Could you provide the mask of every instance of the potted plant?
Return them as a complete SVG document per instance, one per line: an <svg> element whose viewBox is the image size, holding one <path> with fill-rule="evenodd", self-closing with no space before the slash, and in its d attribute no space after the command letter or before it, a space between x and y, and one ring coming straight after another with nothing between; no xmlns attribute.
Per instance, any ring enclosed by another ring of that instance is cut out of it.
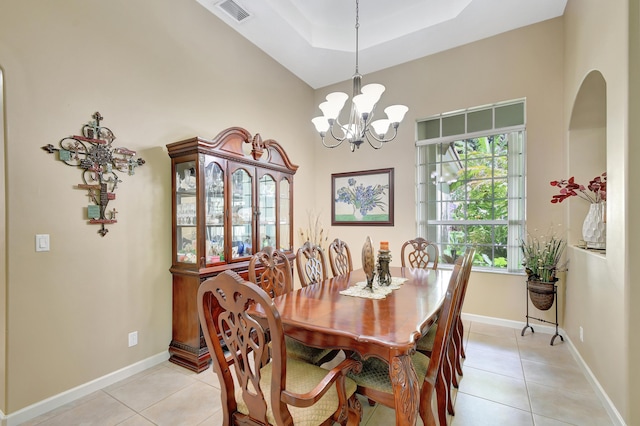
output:
<svg viewBox="0 0 640 426"><path fill-rule="evenodd" d="M561 263L562 261L562 255L566 246L566 241L554 235L546 236L538 238L529 235L526 240L522 240L520 245L523 256L522 264L527 275L527 286L532 303L540 310L548 310L553 304L555 293L555 282L558 280L557 273L563 270L565 265Z"/></svg>

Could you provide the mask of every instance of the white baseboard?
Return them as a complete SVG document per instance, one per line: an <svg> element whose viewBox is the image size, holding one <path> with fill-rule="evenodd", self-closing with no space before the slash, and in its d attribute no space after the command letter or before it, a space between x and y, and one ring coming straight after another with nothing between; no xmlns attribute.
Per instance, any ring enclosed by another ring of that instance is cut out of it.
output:
<svg viewBox="0 0 640 426"><path fill-rule="evenodd" d="M561 328L557 330L563 337L568 346L570 352L576 361L579 367L585 375L604 407L615 426L626 426L626 423L589 367L581 356L571 340ZM461 313L462 320L495 325L522 330L526 324L524 321L516 321L471 314ZM554 334L556 327L535 323L535 330L547 334Z"/></svg>
<svg viewBox="0 0 640 426"><path fill-rule="evenodd" d="M2 426L15 426L39 416L64 405L131 376L166 361L169 357L168 350L158 354L86 383L31 405L6 416L0 411L2 415L1 422Z"/></svg>

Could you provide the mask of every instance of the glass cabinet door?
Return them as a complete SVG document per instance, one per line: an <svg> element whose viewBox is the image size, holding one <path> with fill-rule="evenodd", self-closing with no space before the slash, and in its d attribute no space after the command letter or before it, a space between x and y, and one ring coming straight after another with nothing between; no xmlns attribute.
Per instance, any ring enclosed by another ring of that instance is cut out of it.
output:
<svg viewBox="0 0 640 426"><path fill-rule="evenodd" d="M275 246L276 242L276 183L273 177L269 175L264 175L259 180L258 194L259 200L258 199L260 213L258 217L258 224L260 244L261 249L267 246Z"/></svg>
<svg viewBox="0 0 640 426"><path fill-rule="evenodd" d="M280 200L279 209L279 249L286 251L292 251L291 242L291 222L290 189L290 183L288 179L284 178L280 181L279 196Z"/></svg>
<svg viewBox="0 0 640 426"><path fill-rule="evenodd" d="M236 259L244 257L251 256L253 252L252 244L253 240L253 207L252 177L245 169L236 169L231 176L231 255L232 259Z"/></svg>
<svg viewBox="0 0 640 426"><path fill-rule="evenodd" d="M204 165L205 187L205 209L206 255L206 264L209 265L225 261L224 254L225 205L224 182L224 176L223 167L210 156L204 154L202 160Z"/></svg>
<svg viewBox="0 0 640 426"><path fill-rule="evenodd" d="M175 184L176 188L175 199L176 246L175 251L177 257L176 261L184 263L197 264L197 208L196 185L196 160L176 163L175 167L176 179Z"/></svg>

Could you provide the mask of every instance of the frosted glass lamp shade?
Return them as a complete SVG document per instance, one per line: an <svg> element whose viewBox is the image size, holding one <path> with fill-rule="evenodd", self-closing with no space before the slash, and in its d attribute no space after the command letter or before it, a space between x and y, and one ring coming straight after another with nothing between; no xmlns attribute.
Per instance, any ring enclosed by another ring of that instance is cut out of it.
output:
<svg viewBox="0 0 640 426"><path fill-rule="evenodd" d="M374 106L378 101L385 90L385 86L381 84L373 83L365 86L361 88L361 93L371 97L373 101Z"/></svg>
<svg viewBox="0 0 640 426"><path fill-rule="evenodd" d="M399 123L403 120L404 116L408 110L408 107L404 105L394 105L387 107L384 111L387 115L390 122L393 123Z"/></svg>
<svg viewBox="0 0 640 426"><path fill-rule="evenodd" d="M319 134L324 134L328 131L330 126L329 122L326 117L322 116L318 116L320 117L316 117L311 120L314 125Z"/></svg>
<svg viewBox="0 0 640 426"><path fill-rule="evenodd" d="M373 122L371 124L375 132L377 137L383 137L386 133L390 125L390 121L387 119L381 119Z"/></svg>
<svg viewBox="0 0 640 426"><path fill-rule="evenodd" d="M372 96L368 94L363 94L358 95L353 98L353 102L360 117L364 114L369 114L373 109L377 100Z"/></svg>
<svg viewBox="0 0 640 426"><path fill-rule="evenodd" d="M326 96L326 101L320 104L319 107L327 119L331 119L335 120L338 116L348 98L348 94L341 92L332 92Z"/></svg>

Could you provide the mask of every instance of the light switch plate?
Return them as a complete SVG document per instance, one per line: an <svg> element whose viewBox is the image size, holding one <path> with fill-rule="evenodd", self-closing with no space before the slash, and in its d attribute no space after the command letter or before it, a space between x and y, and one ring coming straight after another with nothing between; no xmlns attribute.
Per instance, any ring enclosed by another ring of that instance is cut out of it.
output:
<svg viewBox="0 0 640 426"><path fill-rule="evenodd" d="M50 243L49 234L36 234L35 243L36 252L40 252L49 251L50 249Z"/></svg>

